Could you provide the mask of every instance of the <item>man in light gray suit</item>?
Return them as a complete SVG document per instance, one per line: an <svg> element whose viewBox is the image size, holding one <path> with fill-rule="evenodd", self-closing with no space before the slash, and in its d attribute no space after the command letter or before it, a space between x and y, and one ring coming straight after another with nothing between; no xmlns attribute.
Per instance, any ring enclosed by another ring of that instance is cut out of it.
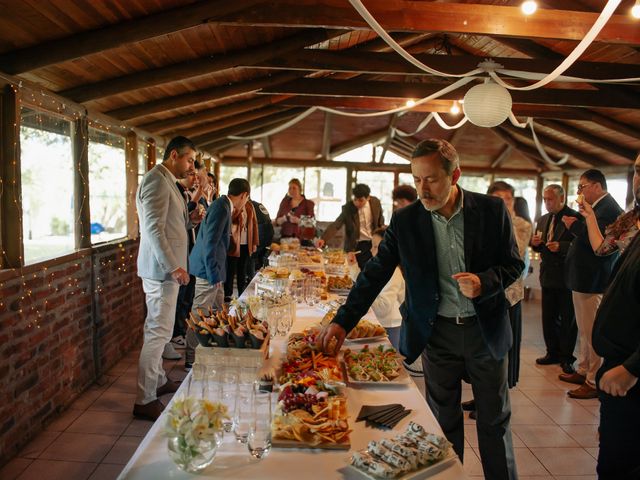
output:
<svg viewBox="0 0 640 480"><path fill-rule="evenodd" d="M142 279L144 292L146 296L147 314L144 327L144 341L139 360L137 395L133 411L134 416L152 420L157 419L164 407L157 397L177 390L177 384L166 378L161 356L165 345L171 338L179 286L189 283L187 268L188 245L187 230L201 219L197 212L190 218L185 200L176 186L176 180L185 178L194 172L194 162L196 158L196 146L184 136L172 139L166 149L163 161L144 175L137 192L136 201L140 230L140 244L137 262L138 274Z"/></svg>

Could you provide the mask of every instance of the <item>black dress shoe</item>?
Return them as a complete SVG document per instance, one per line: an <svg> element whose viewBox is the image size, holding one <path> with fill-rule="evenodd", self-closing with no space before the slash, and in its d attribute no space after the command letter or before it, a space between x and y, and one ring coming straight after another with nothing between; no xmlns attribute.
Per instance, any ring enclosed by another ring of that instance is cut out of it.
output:
<svg viewBox="0 0 640 480"><path fill-rule="evenodd" d="M150 403L142 405L138 404L134 404L133 415L137 418L154 421L160 416L165 407L160 401L156 399Z"/></svg>
<svg viewBox="0 0 640 480"><path fill-rule="evenodd" d="M158 388L156 392L156 396L159 397L165 394L172 393L176 392L178 390L180 382L176 382L169 380L168 379L166 383L165 384Z"/></svg>
<svg viewBox="0 0 640 480"><path fill-rule="evenodd" d="M470 410L469 417L470 419L477 420L477 413L475 409L471 411Z"/></svg>
<svg viewBox="0 0 640 480"><path fill-rule="evenodd" d="M562 362L561 364L561 368L564 374L571 374L575 373L575 370L572 363L566 362Z"/></svg>
<svg viewBox="0 0 640 480"><path fill-rule="evenodd" d="M559 359L548 354L543 357L536 359L536 364L541 365L550 365L557 364L561 363Z"/></svg>
<svg viewBox="0 0 640 480"><path fill-rule="evenodd" d="M465 402L460 403L463 411L475 411L476 407L475 400L473 399L470 400Z"/></svg>

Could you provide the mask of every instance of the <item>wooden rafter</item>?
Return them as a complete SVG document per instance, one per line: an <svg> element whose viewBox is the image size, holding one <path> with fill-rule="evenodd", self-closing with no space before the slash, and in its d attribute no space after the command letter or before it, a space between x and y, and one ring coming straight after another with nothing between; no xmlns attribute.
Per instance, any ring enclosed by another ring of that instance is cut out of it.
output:
<svg viewBox="0 0 640 480"><path fill-rule="evenodd" d="M386 31L439 32L452 32L485 35L499 35L517 37L581 40L593 25L598 17L598 13L548 9L540 9L532 16L525 19L519 7L463 3L409 2L402 0L368 0L365 6ZM369 28L367 24L349 4L341 0L281 0L267 8L262 5L251 7L237 14L227 15L220 23L238 25L265 26L314 27L350 29ZM614 14L598 36L597 41L616 43L640 44L640 32L630 15Z"/></svg>
<svg viewBox="0 0 640 480"><path fill-rule="evenodd" d="M322 141L321 149L320 158L324 160L330 160L331 143L332 123L332 114L329 112L325 112Z"/></svg>
<svg viewBox="0 0 640 480"><path fill-rule="evenodd" d="M186 129L180 129L175 132L190 137L194 137L201 138L198 136L211 134L213 132L252 121L258 121L276 114L283 112L282 108L267 106L269 107L260 108L230 116L227 116L214 122L205 123Z"/></svg>
<svg viewBox="0 0 640 480"><path fill-rule="evenodd" d="M364 74L405 75L432 76L426 72L410 64L396 53L336 51L313 49L305 49L286 56L274 57L252 67L257 68L316 71L350 72ZM577 61L563 75L593 79L602 79L640 77L640 65L623 63L593 62ZM464 73L474 69L488 58L474 55L445 55L420 53L414 55L417 59L435 69L452 74ZM491 57L492 60L509 70L518 70L536 73L548 73L556 66L545 57L529 59L508 57ZM434 43L436 38L429 41Z"/></svg>
<svg viewBox="0 0 640 480"><path fill-rule="evenodd" d="M617 143L599 137L581 129L558 121L548 120L538 120L537 123L545 127L569 136L578 140L589 144L606 151L625 158L630 161L635 160L637 153L634 149L625 148Z"/></svg>
<svg viewBox="0 0 640 480"><path fill-rule="evenodd" d="M258 2L260 0L241 0L230 2L222 0L202 1L189 5L181 6L139 18L76 34L10 52L0 55L0 64L4 72L16 74L67 61L113 48L197 26L212 21L220 17L240 10Z"/></svg>
<svg viewBox="0 0 640 480"><path fill-rule="evenodd" d="M238 66L257 63L265 60L273 56L284 54L304 47L309 46L330 38L330 34L320 28L301 32L263 45L249 47L241 50L219 55L200 58L162 67L151 69L68 89L58 93L79 102L85 102L140 89L178 81L227 70Z"/></svg>
<svg viewBox="0 0 640 480"><path fill-rule="evenodd" d="M491 168L494 169L504 163L511 155L513 148L510 144L506 144L504 148L495 158L491 163Z"/></svg>
<svg viewBox="0 0 640 480"><path fill-rule="evenodd" d="M364 145L373 143L376 144L381 144L385 139L387 135L388 129L384 128L364 135L349 141L340 144L333 147L329 158L334 158L342 154Z"/></svg>
<svg viewBox="0 0 640 480"><path fill-rule="evenodd" d="M562 141L556 139L537 130L536 135L543 146L556 150L564 154L568 154L583 162L596 167L610 166L612 165L595 155L590 154L579 148ZM525 135L525 131L504 122L500 127L502 129L516 135Z"/></svg>
<svg viewBox="0 0 640 480"><path fill-rule="evenodd" d="M549 168L541 158L538 152L533 148L522 143L512 136L505 130L503 130L500 126L491 129L492 132L501 140L506 144L522 154L535 167L537 171L549 170ZM548 156L554 158L553 154Z"/></svg>
<svg viewBox="0 0 640 480"><path fill-rule="evenodd" d="M378 97L399 99L403 98L408 99L424 98L442 89L442 85L434 85L423 83L368 81L352 80L352 81L310 78L304 78L261 90L262 94L303 95L336 96L353 97ZM629 99L614 98L606 93L584 90L558 89L545 88L532 91L510 91L514 104L529 104L563 106L622 108L640 108L640 95L633 100ZM471 84L448 94L442 95L439 99L457 100L462 98Z"/></svg>
<svg viewBox="0 0 640 480"><path fill-rule="evenodd" d="M394 129L399 117L398 113L394 113L391 117L389 121L388 129L387 134L385 139L380 157L377 162L384 163L384 158L389 147L395 135L395 131Z"/></svg>

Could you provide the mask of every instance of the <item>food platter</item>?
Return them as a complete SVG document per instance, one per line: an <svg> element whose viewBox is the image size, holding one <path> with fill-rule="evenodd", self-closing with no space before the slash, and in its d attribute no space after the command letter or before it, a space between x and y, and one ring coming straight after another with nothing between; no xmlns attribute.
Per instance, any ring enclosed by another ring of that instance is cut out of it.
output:
<svg viewBox="0 0 640 480"><path fill-rule="evenodd" d="M395 480L421 480L429 478L446 469L455 462L457 457L452 449L451 449L445 458L434 464L426 466L414 471L405 474L399 477L395 477ZM374 476L374 475L359 469L349 464L349 469L357 472L364 478L368 478L372 480L380 480L380 477Z"/></svg>
<svg viewBox="0 0 640 480"><path fill-rule="evenodd" d="M348 348L341 351L345 378L350 386L394 386L407 385L411 379L402 365L402 358L391 346L381 344L370 349L367 344L362 348Z"/></svg>

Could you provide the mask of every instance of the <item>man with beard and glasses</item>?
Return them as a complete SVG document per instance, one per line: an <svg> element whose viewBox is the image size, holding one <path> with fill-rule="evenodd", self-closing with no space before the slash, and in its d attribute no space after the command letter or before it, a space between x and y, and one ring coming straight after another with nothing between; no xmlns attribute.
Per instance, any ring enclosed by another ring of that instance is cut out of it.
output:
<svg viewBox="0 0 640 480"><path fill-rule="evenodd" d="M421 142L412 154L411 169L420 200L395 212L379 246L377 255L367 262L345 304L338 311L333 321L320 333L318 341L325 352L337 352L348 333L366 313L397 267L401 266L405 276L406 294L401 310L402 318L399 349L410 363L422 354L427 388L427 400L446 437L453 443L455 452L463 460L464 442L463 412L460 405L462 377L468 374L476 401L479 446L485 478L489 480L517 479L510 424L511 412L507 383L507 355L512 343L505 289L521 276L524 266L517 249L508 212L502 199L462 190L457 184L461 174L457 152L447 141L431 139Z"/></svg>

